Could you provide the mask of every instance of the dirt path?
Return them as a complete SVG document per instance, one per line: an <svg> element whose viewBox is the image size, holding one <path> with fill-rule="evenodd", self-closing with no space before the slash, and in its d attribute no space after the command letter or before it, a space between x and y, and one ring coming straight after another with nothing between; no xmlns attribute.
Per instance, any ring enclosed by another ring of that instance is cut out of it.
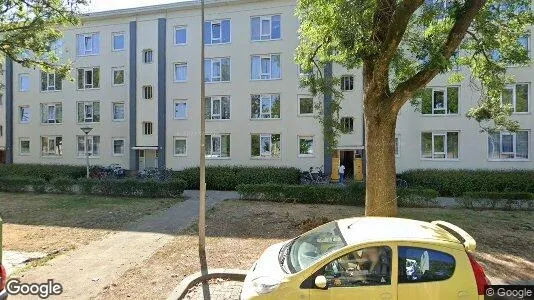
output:
<svg viewBox="0 0 534 300"><path fill-rule="evenodd" d="M158 250L174 238L173 234L177 233L190 226L196 219L198 215L198 191L187 191L183 194L187 200L159 213L147 217L127 227L127 230L112 234L101 240L93 242L72 252L59 256L43 266L32 269L22 275L21 281L27 283L42 283L51 278L56 282L62 284L64 291L62 295L56 298L73 299L89 299L95 297L103 288L107 286L129 269L140 266ZM221 192L209 191L208 196L208 209L223 200L234 199L238 196L232 192Z"/></svg>

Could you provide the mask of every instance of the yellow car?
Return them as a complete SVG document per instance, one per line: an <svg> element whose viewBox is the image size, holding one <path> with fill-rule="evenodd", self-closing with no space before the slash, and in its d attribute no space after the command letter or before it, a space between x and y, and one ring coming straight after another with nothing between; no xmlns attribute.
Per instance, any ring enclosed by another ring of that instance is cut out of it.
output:
<svg viewBox="0 0 534 300"><path fill-rule="evenodd" d="M245 280L241 296L241 300L260 299L316 300L339 299L423 300L436 299L450 300L457 299L484 299L485 285L490 285L482 268L472 254L476 247L476 242L468 233L454 225L443 221L427 222L403 219L367 217L338 220L321 226L290 241L269 247L251 269Z"/></svg>

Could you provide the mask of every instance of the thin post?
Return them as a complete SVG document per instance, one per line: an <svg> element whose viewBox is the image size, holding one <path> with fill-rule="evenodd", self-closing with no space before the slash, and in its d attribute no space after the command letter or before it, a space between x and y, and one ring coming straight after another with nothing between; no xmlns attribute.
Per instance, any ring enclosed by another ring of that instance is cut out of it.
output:
<svg viewBox="0 0 534 300"><path fill-rule="evenodd" d="M86 178L88 179L90 178L89 163L89 154L88 149L89 151L88 138L88 133L85 133L85 143L86 161Z"/></svg>

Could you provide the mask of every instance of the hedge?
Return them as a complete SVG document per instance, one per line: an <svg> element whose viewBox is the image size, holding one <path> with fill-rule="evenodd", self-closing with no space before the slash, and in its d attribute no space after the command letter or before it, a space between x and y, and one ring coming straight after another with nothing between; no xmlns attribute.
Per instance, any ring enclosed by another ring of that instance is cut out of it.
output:
<svg viewBox="0 0 534 300"><path fill-rule="evenodd" d="M67 178L76 179L86 177L86 168L82 166L56 165L30 164L7 164L5 165L0 165L0 177L4 177L6 176L40 178L44 179L48 181L55 178Z"/></svg>
<svg viewBox="0 0 534 300"><path fill-rule="evenodd" d="M285 202L311 204L336 204L360 206L365 206L365 188L363 184L352 184L347 187L332 185L290 185L268 184L263 184L259 185L238 185L237 191L240 195L241 199L280 202ZM437 205L435 198L438 196L437 191L429 190L399 189L398 193L399 197L398 200L399 206L420 207L428 207Z"/></svg>
<svg viewBox="0 0 534 300"><path fill-rule="evenodd" d="M206 179L207 189L212 190L235 190L238 185L245 184L279 184L298 185L300 181L300 170L296 168L282 167L251 167L229 166L211 166L206 168ZM187 183L187 189L191 189L195 190L199 189L199 168L189 168L184 170L175 172L174 177L184 179Z"/></svg>
<svg viewBox="0 0 534 300"><path fill-rule="evenodd" d="M153 181L142 181L133 179L117 180L104 180L82 179L77 180L69 178L56 178L48 182L42 178L20 177L0 177L0 191L5 192L31 192L46 193L69 194L99 195L106 196L115 196L138 197L151 198L162 197L176 197L181 196L186 187L186 182L178 179L163 182Z"/></svg>
<svg viewBox="0 0 534 300"><path fill-rule="evenodd" d="M417 188L432 189L439 192L440 196L447 197L459 197L468 192L523 192L534 193L534 170L514 171L472 170L412 170L399 174L399 178L406 180L409 186Z"/></svg>
<svg viewBox="0 0 534 300"><path fill-rule="evenodd" d="M530 210L534 209L534 194L522 192L505 192L501 193L497 192L470 192L464 194L462 198L457 198L456 201L461 207L472 209L476 208L483 209L494 209L517 210L529 209Z"/></svg>

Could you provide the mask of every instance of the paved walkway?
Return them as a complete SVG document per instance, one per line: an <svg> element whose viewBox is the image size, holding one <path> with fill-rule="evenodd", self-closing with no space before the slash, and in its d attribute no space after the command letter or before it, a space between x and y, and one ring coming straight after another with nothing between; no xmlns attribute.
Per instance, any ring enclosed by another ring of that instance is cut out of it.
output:
<svg viewBox="0 0 534 300"><path fill-rule="evenodd" d="M111 283L129 269L141 264L148 259L159 249L174 238L172 234L178 232L188 227L197 219L199 191L185 191L184 195L186 200L164 211L148 216L129 226L125 230L108 236L103 239L57 257L45 265L31 270L24 274L21 282L30 283L43 283L48 279L52 279L63 286L64 292L59 298L70 299L89 299L95 296L105 287ZM227 192L209 191L207 195L207 207L209 208L224 200L237 199L238 195L234 192Z"/></svg>
<svg viewBox="0 0 534 300"><path fill-rule="evenodd" d="M235 281L213 280L208 283L209 289L209 300L239 300L243 283ZM199 284L190 290L188 294L184 298L184 300L202 300L206 299L203 292L202 284Z"/></svg>

